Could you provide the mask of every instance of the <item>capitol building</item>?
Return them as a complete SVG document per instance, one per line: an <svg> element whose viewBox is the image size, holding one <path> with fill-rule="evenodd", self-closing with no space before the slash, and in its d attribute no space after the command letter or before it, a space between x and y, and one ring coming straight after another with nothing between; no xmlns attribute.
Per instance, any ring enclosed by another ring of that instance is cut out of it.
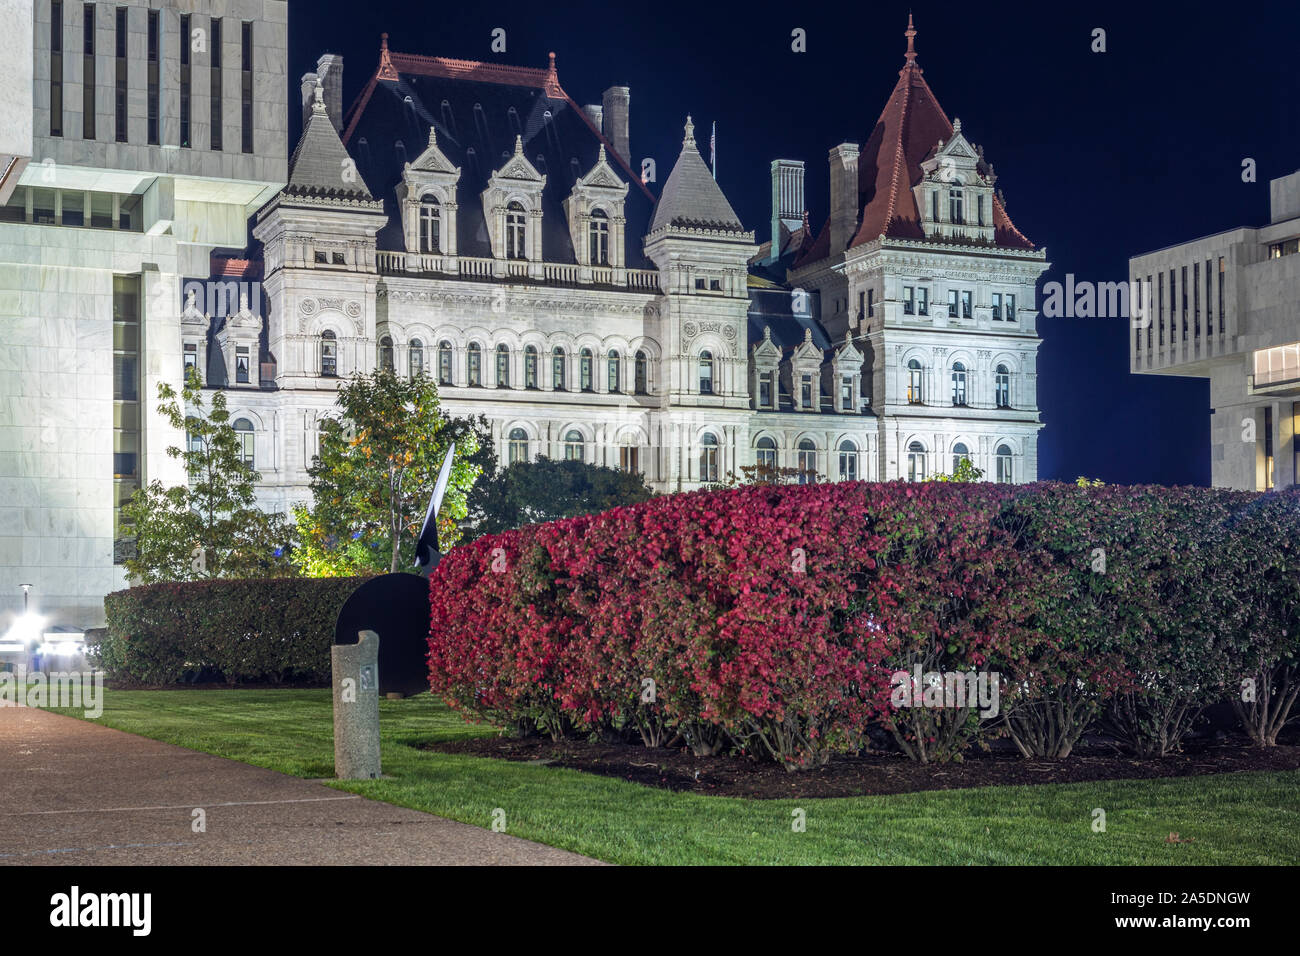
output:
<svg viewBox="0 0 1300 956"><path fill-rule="evenodd" d="M861 116L862 142L806 143L811 155L829 149L829 217L811 222L805 206L803 160L771 158L771 220L742 224L704 158L686 102L680 105L681 153L650 161L635 148L631 90L613 85L591 105L566 94L555 59L533 68L402 52L384 35L354 102L343 102L343 58L326 53L301 80L287 76L288 14L286 0L116 0L114 4L25 0L3 43L30 43L35 56L2 67L21 94L0 135L0 398L0 631L29 582L48 616L72 627L102 623L102 596L126 584L120 561L130 539L118 508L145 481L184 482L183 466L165 448L185 443L156 412L158 384L179 388L189 366L223 391L267 510L309 500L309 468L341 382L379 367L433 378L448 415L486 417L502 463L546 455L636 471L659 493L693 490L756 463L799 470L804 480L923 480L969 459L990 481L1027 482L1037 478L1036 285L1047 258L1007 217L992 165L977 144L979 116L949 119L924 78L909 21L901 70L876 69L885 103L878 117ZM301 123L283 107L288 83L301 90Z"/></svg>

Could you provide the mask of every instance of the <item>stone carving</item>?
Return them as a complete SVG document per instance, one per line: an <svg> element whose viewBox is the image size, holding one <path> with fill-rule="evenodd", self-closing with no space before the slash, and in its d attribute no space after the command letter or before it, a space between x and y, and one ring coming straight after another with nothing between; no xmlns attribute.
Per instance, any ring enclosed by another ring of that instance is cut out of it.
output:
<svg viewBox="0 0 1300 956"><path fill-rule="evenodd" d="M358 318L362 313L362 306L360 302L356 300L352 300L347 303L346 310L346 314L353 319Z"/></svg>
<svg viewBox="0 0 1300 956"><path fill-rule="evenodd" d="M317 302L314 298L308 297L304 297L300 304L300 309L303 314L309 316L313 315L317 312L319 307Z"/></svg>
<svg viewBox="0 0 1300 956"><path fill-rule="evenodd" d="M683 334L686 339L692 339L697 335L699 330L695 323L691 322L686 322L683 326Z"/></svg>

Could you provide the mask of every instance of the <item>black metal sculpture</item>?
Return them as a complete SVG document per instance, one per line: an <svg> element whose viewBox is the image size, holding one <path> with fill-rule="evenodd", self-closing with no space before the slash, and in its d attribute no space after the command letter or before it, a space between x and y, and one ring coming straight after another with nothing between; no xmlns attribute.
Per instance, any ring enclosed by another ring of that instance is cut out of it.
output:
<svg viewBox="0 0 1300 956"><path fill-rule="evenodd" d="M448 485L455 448L454 443L449 449L439 472L416 549L416 574L400 572L378 576L362 584L346 601L337 617L335 644L355 644L361 630L374 630L380 637L378 671L380 694L412 695L428 689L427 645L430 623L429 576L441 559L437 527L437 516Z"/></svg>

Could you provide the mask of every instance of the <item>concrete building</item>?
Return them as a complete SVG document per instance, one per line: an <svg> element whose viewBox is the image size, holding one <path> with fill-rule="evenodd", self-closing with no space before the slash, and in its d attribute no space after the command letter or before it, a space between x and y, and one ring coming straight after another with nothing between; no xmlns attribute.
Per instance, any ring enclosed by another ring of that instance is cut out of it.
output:
<svg viewBox="0 0 1300 956"><path fill-rule="evenodd" d="M1134 257L1130 261L1131 284L1144 283L1150 292L1151 322L1134 330L1130 345L1132 372L1209 378L1211 406L1211 470L1213 486L1260 491L1293 486L1300 482L1300 447L1297 443L1300 403L1300 255L1300 171L1270 182L1271 222L1262 227L1242 227Z"/></svg>
<svg viewBox="0 0 1300 956"><path fill-rule="evenodd" d="M301 81L302 133L286 157L285 3L195 3L100 5L36 0L33 161L0 216L0 320L15 330L0 382L6 416L0 427L0 568L6 578L32 580L41 605L82 626L102 620L99 598L125 584L119 561L131 543L115 509L143 480L184 481L165 448L185 442L153 414L157 384L179 386L186 367L202 369L207 387L224 389L265 509L309 500L309 469L341 381L379 367L433 377L448 414L485 416L503 463L544 455L639 471L657 492L690 491L757 464L796 469L803 480L924 480L970 458L991 481L1033 481L1037 476L1035 283L1047 259L1009 220L982 150L943 112L921 73L909 20L904 69L866 140L831 149L831 217L815 229L804 206L802 160L772 161L771 236L761 246L743 225L701 155L687 115L680 149L662 183L642 181L628 87L609 86L598 104L579 105L562 88L554 58L540 70L392 51L386 35L355 103L343 104L343 58L327 53Z"/></svg>

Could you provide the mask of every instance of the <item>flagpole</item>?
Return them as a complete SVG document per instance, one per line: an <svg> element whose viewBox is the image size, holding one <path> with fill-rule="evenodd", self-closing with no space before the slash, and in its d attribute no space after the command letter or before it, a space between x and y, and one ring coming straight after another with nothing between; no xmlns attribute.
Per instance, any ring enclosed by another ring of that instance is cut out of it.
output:
<svg viewBox="0 0 1300 956"><path fill-rule="evenodd" d="M713 176L716 182L716 120L712 123L711 141L710 139L712 172Z"/></svg>

